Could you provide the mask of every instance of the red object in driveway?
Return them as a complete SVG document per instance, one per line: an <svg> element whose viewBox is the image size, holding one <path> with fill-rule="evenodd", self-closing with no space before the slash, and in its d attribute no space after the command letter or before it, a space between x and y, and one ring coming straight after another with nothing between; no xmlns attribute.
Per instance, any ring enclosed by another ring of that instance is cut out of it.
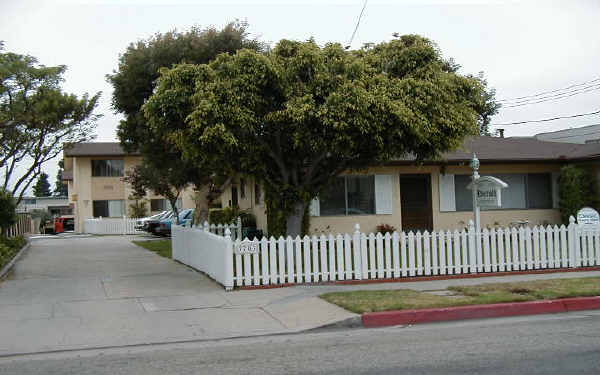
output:
<svg viewBox="0 0 600 375"><path fill-rule="evenodd" d="M55 234L62 233L66 231L70 231L74 230L74 218L72 217L59 217L55 219L54 226L54 232Z"/></svg>

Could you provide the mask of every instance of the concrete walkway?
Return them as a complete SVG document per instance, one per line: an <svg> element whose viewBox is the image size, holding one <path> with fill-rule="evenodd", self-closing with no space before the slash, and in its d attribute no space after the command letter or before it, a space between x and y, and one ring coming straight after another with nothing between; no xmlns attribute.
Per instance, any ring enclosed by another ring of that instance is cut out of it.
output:
<svg viewBox="0 0 600 375"><path fill-rule="evenodd" d="M10 277L0 283L0 355L98 347L118 346L298 332L359 317L317 298L319 294L334 291L392 289L440 290L452 285L468 285L495 282L572 277L600 276L600 271L530 275L414 282L355 285L305 285L283 288L226 292L221 287L205 276L171 260L163 258L131 243L135 236L106 236L42 239L34 240L29 251L17 264Z"/></svg>
<svg viewBox="0 0 600 375"><path fill-rule="evenodd" d="M313 328L349 318L355 315L312 296L298 300L286 300L299 292L289 289L228 292L205 276L169 259L164 258L131 243L133 236L103 236L42 239L33 240L31 248L17 264L6 280L0 281L0 355L71 349L234 337L297 331Z"/></svg>

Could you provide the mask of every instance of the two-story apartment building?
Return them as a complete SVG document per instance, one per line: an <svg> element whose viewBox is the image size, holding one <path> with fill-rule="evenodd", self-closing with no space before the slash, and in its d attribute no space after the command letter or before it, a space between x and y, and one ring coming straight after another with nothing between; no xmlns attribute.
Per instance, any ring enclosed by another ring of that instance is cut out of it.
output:
<svg viewBox="0 0 600 375"><path fill-rule="evenodd" d="M130 197L132 191L129 185L122 180L126 172L141 162L141 155L134 153L126 153L118 143L92 142L94 143L79 143L66 146L64 150L64 159L65 171L62 178L68 183L68 196L75 218L75 232L82 232L84 219L99 217L119 217L128 216ZM147 197L151 203L149 209L153 213L169 209L168 201L162 197L150 193ZM191 188L182 193L179 204L181 208L194 208L193 193Z"/></svg>

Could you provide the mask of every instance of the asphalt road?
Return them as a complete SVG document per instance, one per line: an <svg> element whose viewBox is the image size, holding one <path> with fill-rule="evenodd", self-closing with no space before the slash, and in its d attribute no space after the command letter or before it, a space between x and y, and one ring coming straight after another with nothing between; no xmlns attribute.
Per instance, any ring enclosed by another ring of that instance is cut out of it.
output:
<svg viewBox="0 0 600 375"><path fill-rule="evenodd" d="M483 320L378 329L350 329L290 335L216 341L45 354L0 359L0 374L145 374L409 374L546 374L600 374L600 311L591 312Z"/></svg>

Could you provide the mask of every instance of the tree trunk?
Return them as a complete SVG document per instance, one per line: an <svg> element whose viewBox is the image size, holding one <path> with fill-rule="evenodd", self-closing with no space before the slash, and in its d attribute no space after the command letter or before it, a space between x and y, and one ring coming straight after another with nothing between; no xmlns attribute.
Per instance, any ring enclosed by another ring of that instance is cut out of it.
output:
<svg viewBox="0 0 600 375"><path fill-rule="evenodd" d="M289 215L286 219L286 234L293 237L301 235L302 223L305 211L307 204L303 202L297 202L294 206L294 210Z"/></svg>
<svg viewBox="0 0 600 375"><path fill-rule="evenodd" d="M178 225L180 224L179 221L179 212L177 206L178 195L174 199L170 198L168 198L171 205L172 210L174 214L174 223Z"/></svg>
<svg viewBox="0 0 600 375"><path fill-rule="evenodd" d="M196 192L194 197L195 205L194 217L193 219L194 225L202 225L206 221L208 221L209 208L210 204L209 199L207 192L208 188L204 188Z"/></svg>

